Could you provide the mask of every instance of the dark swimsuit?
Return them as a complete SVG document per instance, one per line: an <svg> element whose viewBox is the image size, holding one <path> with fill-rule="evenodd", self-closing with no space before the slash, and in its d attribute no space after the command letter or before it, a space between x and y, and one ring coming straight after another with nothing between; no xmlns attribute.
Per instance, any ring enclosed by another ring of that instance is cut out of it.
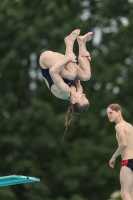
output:
<svg viewBox="0 0 133 200"><path fill-rule="evenodd" d="M133 159L129 159L127 160L123 160L122 162L122 166L126 166L129 167L133 172Z"/></svg>
<svg viewBox="0 0 133 200"><path fill-rule="evenodd" d="M45 69L41 68L41 71L43 76L47 81L49 85L49 89L51 90L51 88L54 83L49 73L49 69ZM65 79L63 78L64 81L69 87L74 86L76 87L76 85L74 81L72 80Z"/></svg>

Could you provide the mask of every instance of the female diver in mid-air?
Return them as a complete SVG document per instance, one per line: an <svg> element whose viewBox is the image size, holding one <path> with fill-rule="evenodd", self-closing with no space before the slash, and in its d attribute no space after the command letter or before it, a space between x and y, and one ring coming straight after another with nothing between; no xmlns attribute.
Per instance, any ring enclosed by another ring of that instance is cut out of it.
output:
<svg viewBox="0 0 133 200"><path fill-rule="evenodd" d="M90 79L91 75L90 62L91 58L89 53L86 49L86 42L88 39L93 33L89 32L83 36L79 36L80 32L80 29L76 29L69 35L64 39L66 46L66 50L65 55L56 52L48 51L43 52L40 57L39 61L41 68L42 74L46 83L47 86L54 96L61 99L70 101L71 105L68 110L66 116L66 127L67 129L68 125L72 113L78 114L82 114L86 112L88 108L89 104L89 102L84 93L83 94L83 89L80 83L80 81L87 81ZM80 64L76 64L77 60L75 55L73 52L73 45L76 39L77 39L78 44L79 48L78 63Z"/></svg>

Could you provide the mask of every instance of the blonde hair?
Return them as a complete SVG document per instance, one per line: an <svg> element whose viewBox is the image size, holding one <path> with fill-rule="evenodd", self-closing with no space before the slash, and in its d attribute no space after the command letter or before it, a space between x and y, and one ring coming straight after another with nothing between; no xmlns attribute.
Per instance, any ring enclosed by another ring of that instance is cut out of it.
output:
<svg viewBox="0 0 133 200"><path fill-rule="evenodd" d="M84 114L88 109L89 105L89 103L86 104L82 106L78 103L74 103L76 104L71 104L71 107L69 107L66 113L66 119L65 124L66 130L68 127L73 113L74 113L78 115Z"/></svg>

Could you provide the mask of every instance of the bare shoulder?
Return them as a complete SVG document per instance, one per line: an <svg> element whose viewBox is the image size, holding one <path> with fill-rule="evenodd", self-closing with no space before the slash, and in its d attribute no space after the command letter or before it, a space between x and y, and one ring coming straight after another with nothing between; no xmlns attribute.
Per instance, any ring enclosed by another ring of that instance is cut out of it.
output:
<svg viewBox="0 0 133 200"><path fill-rule="evenodd" d="M133 128L132 124L129 123L125 121L123 122L122 122L116 125L115 128L117 132L121 131L125 131L129 129Z"/></svg>
<svg viewBox="0 0 133 200"><path fill-rule="evenodd" d="M118 132L124 131L125 126L125 122L122 122L118 124L116 124L115 128L117 133Z"/></svg>
<svg viewBox="0 0 133 200"><path fill-rule="evenodd" d="M130 133L133 132L133 128L132 124L128 123L126 123L125 126L125 131L126 133Z"/></svg>
<svg viewBox="0 0 133 200"><path fill-rule="evenodd" d="M123 126L126 127L132 128L133 127L132 124L128 123L129 122L124 121Z"/></svg>
<svg viewBox="0 0 133 200"><path fill-rule="evenodd" d="M133 125L130 123L126 122L128 125L133 127Z"/></svg>
<svg viewBox="0 0 133 200"><path fill-rule="evenodd" d="M122 123L117 124L115 125L115 129L118 129L124 126L124 124Z"/></svg>

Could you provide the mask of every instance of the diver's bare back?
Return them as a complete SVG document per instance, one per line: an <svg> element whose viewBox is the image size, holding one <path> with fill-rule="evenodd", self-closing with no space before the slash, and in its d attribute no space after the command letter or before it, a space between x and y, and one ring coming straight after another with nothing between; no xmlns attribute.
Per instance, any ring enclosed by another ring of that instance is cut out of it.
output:
<svg viewBox="0 0 133 200"><path fill-rule="evenodd" d="M128 124L125 120L124 122L121 122L120 124L122 127L124 131L126 137L127 143L127 145L121 156L122 156L122 160L133 159L133 127L129 122ZM119 139L117 133L116 134L118 140L119 142Z"/></svg>

